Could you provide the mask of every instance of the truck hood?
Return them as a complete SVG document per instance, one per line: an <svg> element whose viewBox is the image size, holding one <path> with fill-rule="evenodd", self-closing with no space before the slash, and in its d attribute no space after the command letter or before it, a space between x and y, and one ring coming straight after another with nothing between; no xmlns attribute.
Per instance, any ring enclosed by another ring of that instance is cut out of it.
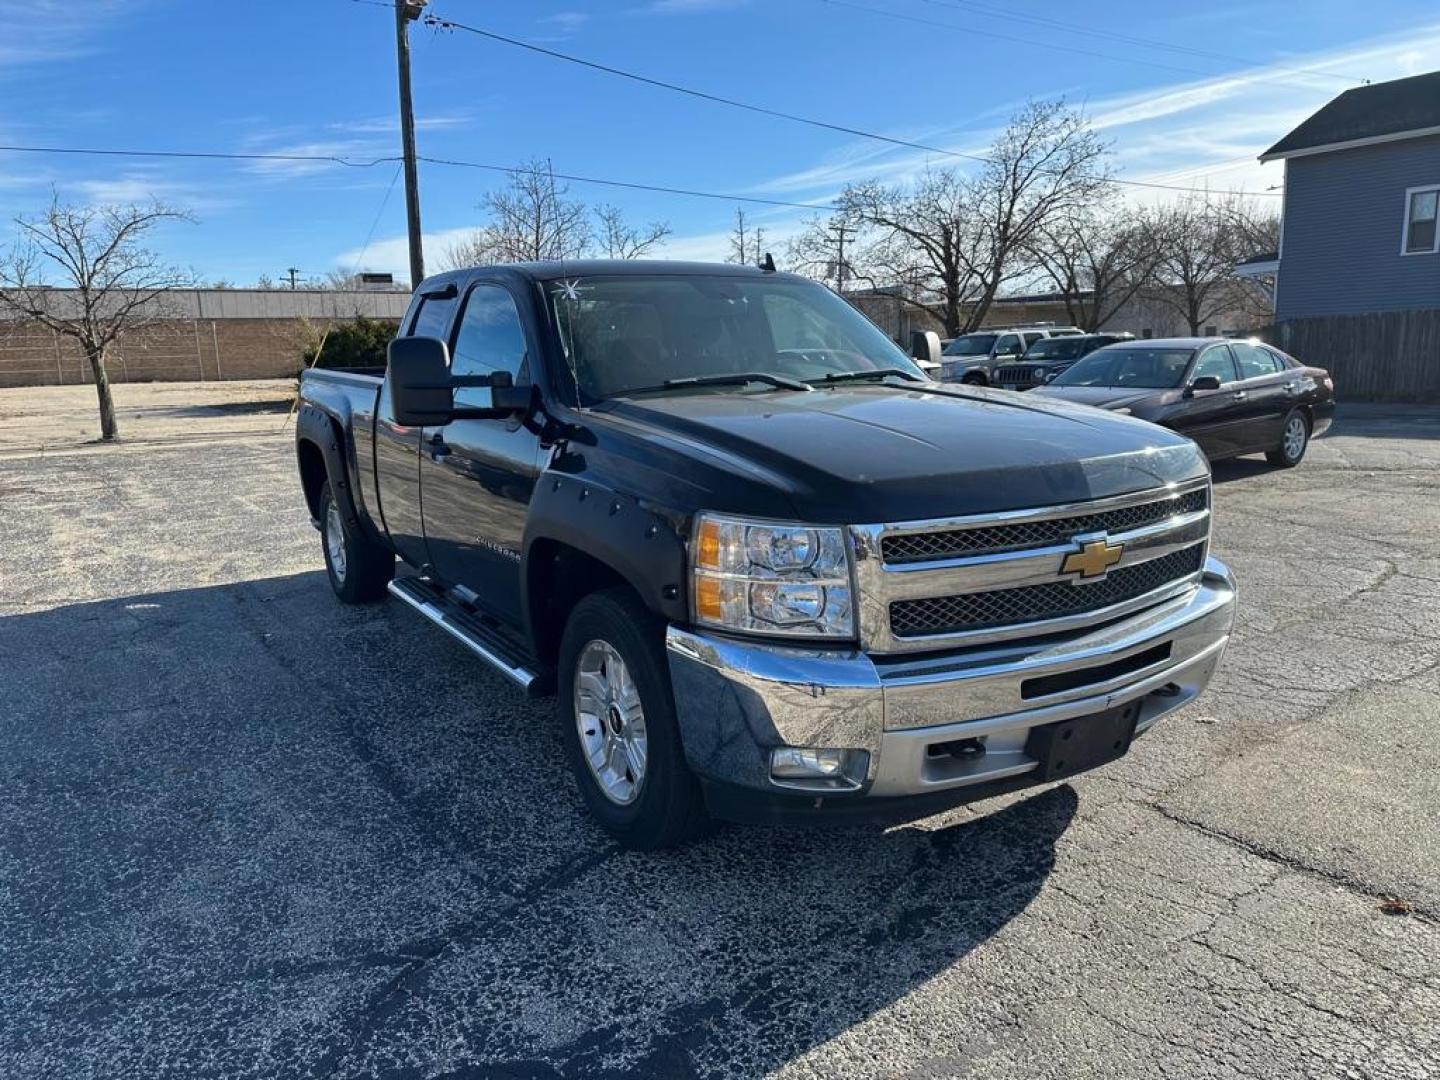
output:
<svg viewBox="0 0 1440 1080"><path fill-rule="evenodd" d="M611 401L605 411L637 434L655 437L714 468L717 456L759 480L781 487L799 520L821 523L878 523L1041 506L1123 494L1207 474L1208 467L1194 443L1155 426L1083 406L981 388L868 384L800 392L686 394Z"/></svg>

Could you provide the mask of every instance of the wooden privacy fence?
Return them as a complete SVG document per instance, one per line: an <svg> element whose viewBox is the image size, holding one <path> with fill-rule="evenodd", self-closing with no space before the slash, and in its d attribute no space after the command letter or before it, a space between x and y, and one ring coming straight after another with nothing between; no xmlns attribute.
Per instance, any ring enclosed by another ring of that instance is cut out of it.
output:
<svg viewBox="0 0 1440 1080"><path fill-rule="evenodd" d="M1307 364L1328 369L1334 379L1339 400L1402 402L1440 402L1440 309L1339 316L1287 319L1265 330L1263 338Z"/></svg>

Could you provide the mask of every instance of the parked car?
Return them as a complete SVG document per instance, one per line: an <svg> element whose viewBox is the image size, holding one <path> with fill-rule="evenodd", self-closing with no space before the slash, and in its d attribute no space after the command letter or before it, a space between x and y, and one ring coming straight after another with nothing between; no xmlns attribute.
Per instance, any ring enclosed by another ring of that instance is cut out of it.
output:
<svg viewBox="0 0 1440 1080"><path fill-rule="evenodd" d="M1206 461L1190 440L1117 416L931 383L872 323L827 289L805 279L750 267L654 262L571 261L459 270L420 284L383 369L305 372L296 441L300 479L334 594L347 603L396 596L521 690L556 696L560 737L584 803L619 843L649 849L681 841L710 816L754 822L912 817L1088 769L1126 753L1132 739L1197 696L1215 671L1233 624L1234 580L1210 554L1210 484ZM475 751L483 754L491 685L476 684ZM394 664L389 657L355 655L355 664ZM433 663L453 664L458 654L437 649Z"/></svg>
<svg viewBox="0 0 1440 1080"><path fill-rule="evenodd" d="M1309 439L1325 432L1334 415L1334 386L1326 370L1306 366L1280 350L1260 342L1207 338L1179 338L1136 341L1107 346L1086 356L1032 395L1058 398L1106 408L1160 424L1193 439L1212 460L1263 451L1273 465L1291 467L1302 461Z"/></svg>
<svg viewBox="0 0 1440 1080"><path fill-rule="evenodd" d="M942 354L942 381L982 385L992 385L995 368L1006 362L1019 359L1035 342L1054 337L1081 335L1083 331L1075 327L1025 326L984 330L956 337L945 345Z"/></svg>
<svg viewBox="0 0 1440 1080"><path fill-rule="evenodd" d="M1126 333L1096 333L1089 334L1058 336L1042 339L1030 346L1018 363L998 366L993 373L993 383L1003 389L1021 391L1045 384L1072 365L1075 361L1103 346L1133 339L1133 335Z"/></svg>

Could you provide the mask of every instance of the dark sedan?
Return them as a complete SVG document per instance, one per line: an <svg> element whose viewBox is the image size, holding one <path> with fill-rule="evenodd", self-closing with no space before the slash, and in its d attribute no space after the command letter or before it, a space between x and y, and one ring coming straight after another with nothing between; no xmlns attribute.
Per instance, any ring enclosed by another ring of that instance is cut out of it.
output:
<svg viewBox="0 0 1440 1080"><path fill-rule="evenodd" d="M1326 370L1306 366L1276 348L1258 342L1209 338L1176 338L1125 342L1104 347L1081 359L1034 394L1101 407L1160 424L1195 440L1211 460L1263 451L1274 466L1295 466L1303 458L1309 439L1324 432L1334 414L1334 386Z"/></svg>

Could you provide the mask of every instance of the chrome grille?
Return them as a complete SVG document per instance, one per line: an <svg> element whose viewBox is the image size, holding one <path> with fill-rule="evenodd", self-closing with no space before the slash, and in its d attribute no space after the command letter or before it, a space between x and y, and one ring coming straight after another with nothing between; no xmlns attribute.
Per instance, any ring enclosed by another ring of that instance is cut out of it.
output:
<svg viewBox="0 0 1440 1080"><path fill-rule="evenodd" d="M1182 494L1089 514L1080 514L1059 518L884 536L881 542L881 561L890 565L924 562L1067 543L1077 534L1105 531L1112 534L1161 522L1173 516L1205 510L1208 505L1208 488L1200 487Z"/></svg>
<svg viewBox="0 0 1440 1080"><path fill-rule="evenodd" d="M1064 581L1024 587L922 599L900 600L889 604L890 630L896 638L910 638L1012 626L1084 613L1138 598L1203 568L1206 544L1200 543L1165 556L1114 571L1098 582L1079 585Z"/></svg>

